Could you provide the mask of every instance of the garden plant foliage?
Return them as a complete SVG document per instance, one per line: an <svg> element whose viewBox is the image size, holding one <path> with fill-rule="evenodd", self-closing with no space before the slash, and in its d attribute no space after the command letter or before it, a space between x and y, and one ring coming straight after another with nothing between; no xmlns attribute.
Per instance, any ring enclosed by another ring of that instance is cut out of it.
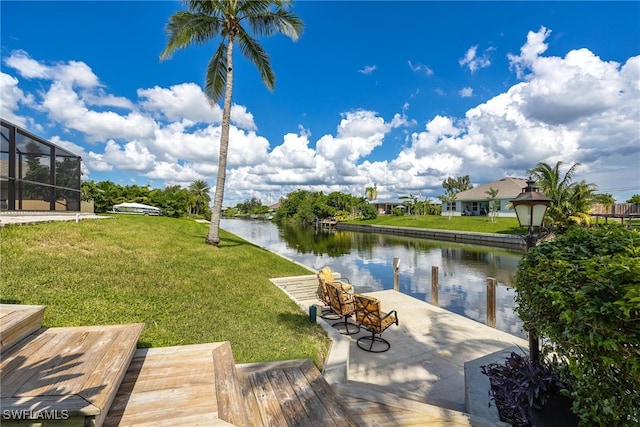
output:
<svg viewBox="0 0 640 427"><path fill-rule="evenodd" d="M640 318L640 232L614 225L590 229L574 227L552 241L543 243L532 249L524 256L515 278L517 311L526 329L548 339L554 351L568 360L570 369L575 379L573 386L574 412L580 415L582 425L638 425L640 421Z"/></svg>

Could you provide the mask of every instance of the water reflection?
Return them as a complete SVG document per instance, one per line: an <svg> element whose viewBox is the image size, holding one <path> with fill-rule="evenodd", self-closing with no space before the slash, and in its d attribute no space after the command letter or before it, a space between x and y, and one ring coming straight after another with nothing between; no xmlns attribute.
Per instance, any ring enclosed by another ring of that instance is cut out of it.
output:
<svg viewBox="0 0 640 427"><path fill-rule="evenodd" d="M439 305L448 310L483 323L486 318L486 277L495 277L499 285L496 292L497 318L496 328L526 339L521 322L513 310L514 304L513 277L520 261L521 253L501 249L389 235L346 231L333 231L295 226L279 226L267 221L223 219L221 223L222 228L315 270L327 265L349 278L359 292L393 289L393 257L400 257L400 291L424 301L431 302L432 266L439 267Z"/></svg>

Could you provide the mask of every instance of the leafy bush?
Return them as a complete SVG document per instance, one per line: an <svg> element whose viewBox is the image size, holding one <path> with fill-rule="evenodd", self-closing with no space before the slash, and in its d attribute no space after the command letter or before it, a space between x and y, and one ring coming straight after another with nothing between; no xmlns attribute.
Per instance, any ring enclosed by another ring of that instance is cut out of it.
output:
<svg viewBox="0 0 640 427"><path fill-rule="evenodd" d="M640 309L640 232L614 225L594 229L572 228L552 241L532 248L523 258L515 277L517 311L526 329L548 339L554 351L569 361L569 367L576 380L573 395L575 412L579 414L583 425L638 425L640 421Z"/></svg>

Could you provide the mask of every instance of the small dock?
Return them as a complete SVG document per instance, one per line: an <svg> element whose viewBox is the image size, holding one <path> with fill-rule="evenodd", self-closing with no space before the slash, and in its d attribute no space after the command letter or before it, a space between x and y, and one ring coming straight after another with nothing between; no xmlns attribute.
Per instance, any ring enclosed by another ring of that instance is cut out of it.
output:
<svg viewBox="0 0 640 427"><path fill-rule="evenodd" d="M440 419L454 420L464 416L478 416L480 420L470 418L467 425L481 425L483 419L500 424L495 406L489 407L488 379L478 371L480 365L499 360L513 351L528 351L528 341L493 328L393 290L363 293L380 299L383 311L397 310L400 325L386 329L382 336L392 344L388 352L374 355L358 348L355 341L368 332L364 331L348 337L339 335L333 347L343 346L342 356L331 354L337 359L328 361L334 371L341 363L338 357L342 357L342 369L347 373L336 373L335 378L346 378L346 388L353 398L357 399L361 390L376 390L391 398L382 402L401 402L404 409L414 403L423 410L431 406L431 415L448 410L452 411L439 415ZM315 275L271 279L305 309L314 304L321 304L316 295L317 279ZM352 278L351 283L358 293L358 283ZM323 323L331 330L327 323L319 319ZM325 376L332 378L326 371Z"/></svg>

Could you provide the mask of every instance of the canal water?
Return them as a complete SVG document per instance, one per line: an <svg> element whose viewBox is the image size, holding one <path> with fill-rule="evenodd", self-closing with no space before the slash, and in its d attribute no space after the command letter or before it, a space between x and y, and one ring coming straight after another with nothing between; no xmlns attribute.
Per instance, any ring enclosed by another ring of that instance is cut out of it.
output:
<svg viewBox="0 0 640 427"><path fill-rule="evenodd" d="M222 228L258 245L302 264L316 271L327 265L351 281L357 292L365 292L394 289L393 257L399 258L399 291L423 301L431 302L432 266L438 266L438 298L440 307L482 323L486 322L486 283L488 277L495 278L498 284L496 292L496 328L522 338L528 337L514 309L513 278L523 253L496 248L381 234L332 230L295 226L280 226L269 221L234 219L223 219L220 224Z"/></svg>

